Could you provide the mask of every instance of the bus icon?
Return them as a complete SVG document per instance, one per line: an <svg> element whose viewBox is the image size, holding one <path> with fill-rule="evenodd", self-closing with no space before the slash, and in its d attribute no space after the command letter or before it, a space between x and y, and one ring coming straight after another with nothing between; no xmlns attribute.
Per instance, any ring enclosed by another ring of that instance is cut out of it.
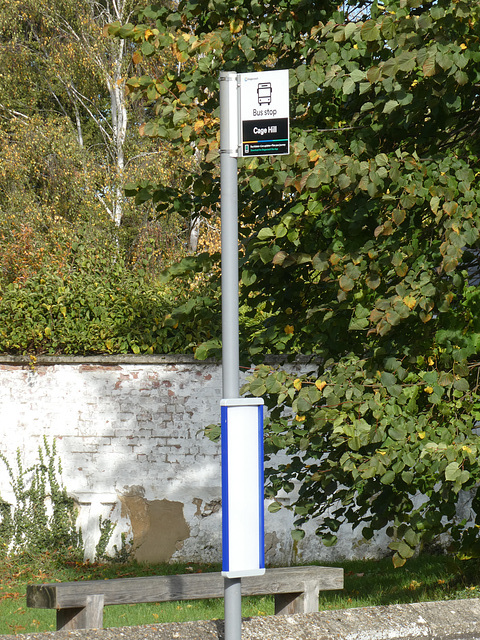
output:
<svg viewBox="0 0 480 640"><path fill-rule="evenodd" d="M257 86L257 91L258 103L260 106L264 104L269 105L271 104L272 96L272 87L270 82L263 83L259 83Z"/></svg>

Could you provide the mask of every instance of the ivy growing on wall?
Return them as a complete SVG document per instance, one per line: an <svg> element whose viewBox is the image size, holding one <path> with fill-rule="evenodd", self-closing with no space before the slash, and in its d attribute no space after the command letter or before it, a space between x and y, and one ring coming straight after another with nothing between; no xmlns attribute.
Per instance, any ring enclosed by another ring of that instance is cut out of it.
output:
<svg viewBox="0 0 480 640"><path fill-rule="evenodd" d="M74 499L69 496L60 479L62 471L61 464L57 453L55 439L51 445L44 436L43 443L38 449L38 461L29 467L24 467L20 450L17 450L16 463L12 466L4 454L0 452L0 459L7 471L14 500L10 503L0 496L0 557L22 553L36 555L53 550L74 554L79 552L83 557L83 546L81 534L75 526L77 514Z"/></svg>

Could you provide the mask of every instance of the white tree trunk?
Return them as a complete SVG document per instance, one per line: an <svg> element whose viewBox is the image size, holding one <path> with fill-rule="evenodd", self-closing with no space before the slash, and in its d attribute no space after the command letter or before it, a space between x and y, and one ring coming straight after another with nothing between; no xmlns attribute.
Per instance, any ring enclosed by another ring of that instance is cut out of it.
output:
<svg viewBox="0 0 480 640"><path fill-rule="evenodd" d="M78 143L80 148L83 149L84 147L83 133L78 105L75 101L74 104L74 109L76 122Z"/></svg>
<svg viewBox="0 0 480 640"><path fill-rule="evenodd" d="M112 124L112 145L114 169L115 169L112 211L112 217L114 224L118 227L121 222L123 214L123 204L124 198L123 191L125 160L124 148L126 136L128 120L128 116L126 107L125 80L122 73L125 47L125 41L114 42L115 54L113 62L113 74L105 76L110 95Z"/></svg>
<svg viewBox="0 0 480 640"><path fill-rule="evenodd" d="M198 245L200 230L201 221L201 217L197 216L196 218L191 219L189 227L188 248L188 252L196 253Z"/></svg>

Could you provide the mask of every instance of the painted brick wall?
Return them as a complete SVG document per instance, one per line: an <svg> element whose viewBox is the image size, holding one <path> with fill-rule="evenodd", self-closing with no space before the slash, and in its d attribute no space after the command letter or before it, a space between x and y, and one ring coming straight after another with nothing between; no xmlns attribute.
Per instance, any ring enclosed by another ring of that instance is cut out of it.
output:
<svg viewBox="0 0 480 640"><path fill-rule="evenodd" d="M2 356L0 360L0 441L3 453L13 462L18 447L27 466L35 460L44 436L51 442L55 438L62 463L64 484L79 504L79 520L89 557L93 557L99 534L99 517L108 518L117 524L111 543L119 545L122 531L134 541L139 560L166 560L173 559L219 561L221 556L220 448L202 435L202 427L219 420L221 392L221 366L215 363L203 363L184 356L61 358L44 358L33 364L24 358ZM338 547L329 550L321 546L315 536L313 523L304 541L294 545L291 538L292 520L290 512L282 509L279 513L266 515L266 553L268 562L276 564L379 554L382 548L377 545L359 546L349 530L343 530ZM0 496L12 500L7 472L0 461Z"/></svg>

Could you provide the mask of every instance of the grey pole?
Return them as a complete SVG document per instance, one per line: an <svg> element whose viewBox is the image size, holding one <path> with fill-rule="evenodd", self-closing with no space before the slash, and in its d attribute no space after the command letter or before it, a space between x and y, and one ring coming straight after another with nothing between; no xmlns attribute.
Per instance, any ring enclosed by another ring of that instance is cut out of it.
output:
<svg viewBox="0 0 480 640"><path fill-rule="evenodd" d="M233 72L220 72L220 158L221 180L221 238L222 298L222 392L225 399L239 398L239 318L238 285L239 281L238 264L238 189L237 166L237 103L236 92L237 74ZM224 578L225 612L225 640L241 640L241 578Z"/></svg>

